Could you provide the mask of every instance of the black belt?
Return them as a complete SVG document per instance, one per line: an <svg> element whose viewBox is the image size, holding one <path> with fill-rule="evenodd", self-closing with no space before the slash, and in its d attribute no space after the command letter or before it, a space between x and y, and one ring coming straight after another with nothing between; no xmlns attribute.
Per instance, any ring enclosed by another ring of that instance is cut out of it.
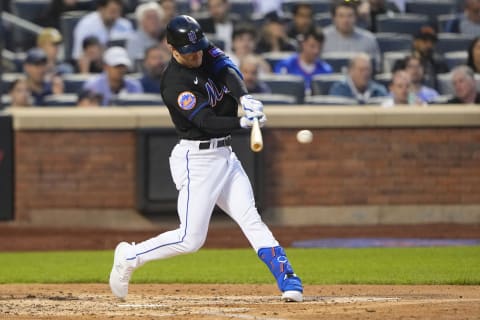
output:
<svg viewBox="0 0 480 320"><path fill-rule="evenodd" d="M231 144L231 138L232 137L228 136L224 138L216 139L216 144L211 142L212 141L207 141L199 143L199 149L202 150L213 148L217 148L221 147L230 146Z"/></svg>

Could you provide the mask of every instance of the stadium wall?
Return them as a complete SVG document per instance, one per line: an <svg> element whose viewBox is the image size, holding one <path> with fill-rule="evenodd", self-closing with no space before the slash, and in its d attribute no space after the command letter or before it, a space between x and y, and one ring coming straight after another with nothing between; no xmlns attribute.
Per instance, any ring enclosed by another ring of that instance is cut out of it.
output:
<svg viewBox="0 0 480 320"><path fill-rule="evenodd" d="M271 223L300 225L305 224L372 224L437 222L480 223L480 107L444 106L421 108L410 108L285 106L279 107L270 106L265 108L269 119L268 128L264 128L264 215ZM76 109L48 108L10 111L13 117L15 161L15 222L38 225L44 224L102 226L115 224L120 220L130 219L137 227L149 225L136 210L136 129L156 127L172 128L168 114L164 108L140 108ZM295 140L296 131L307 128L313 131L314 137L312 144L300 144Z"/></svg>

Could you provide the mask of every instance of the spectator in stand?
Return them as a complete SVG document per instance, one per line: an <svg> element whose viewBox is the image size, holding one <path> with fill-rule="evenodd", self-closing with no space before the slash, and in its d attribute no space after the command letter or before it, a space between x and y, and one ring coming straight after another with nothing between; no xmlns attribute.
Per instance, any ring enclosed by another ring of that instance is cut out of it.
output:
<svg viewBox="0 0 480 320"><path fill-rule="evenodd" d="M371 79L372 75L372 67L370 55L363 53L359 53L353 57L349 62L348 73L345 80L333 83L329 91L329 95L339 96L356 99L359 104L367 104L370 98L380 97L384 97L388 96L387 89L381 84Z"/></svg>
<svg viewBox="0 0 480 320"><path fill-rule="evenodd" d="M433 102L439 95L436 90L428 86L424 85L424 69L419 58L415 56L407 56L402 63L397 64L397 68L404 70L410 75L412 85L411 86L411 92L414 93L418 102L429 103Z"/></svg>
<svg viewBox="0 0 480 320"><path fill-rule="evenodd" d="M78 93L77 107L83 107L81 108L88 107L100 107L103 99L102 95L90 90L83 90Z"/></svg>
<svg viewBox="0 0 480 320"><path fill-rule="evenodd" d="M261 64L261 61L259 57L254 55L247 55L240 60L239 69L243 76L243 79L249 93L271 93L270 87L264 82L259 79L259 72Z"/></svg>
<svg viewBox="0 0 480 320"><path fill-rule="evenodd" d="M295 41L291 40L286 33L286 30L284 26L285 22L283 18L275 12L271 12L265 16L265 21L261 33L260 38L257 44L256 51L259 54L267 52L291 52L296 51L296 46Z"/></svg>
<svg viewBox="0 0 480 320"><path fill-rule="evenodd" d="M391 81L389 85L389 92L390 98L384 101L382 104L383 107L391 107L399 105L407 105L424 104L422 103L418 103L414 95L412 100L410 93L411 85L411 79L409 74L404 70L398 70L393 73Z"/></svg>
<svg viewBox="0 0 480 320"><path fill-rule="evenodd" d="M297 41L297 37L308 32L314 28L313 14L313 10L311 4L298 2L293 5L292 10L293 20L288 24L287 29L287 33L288 37Z"/></svg>
<svg viewBox="0 0 480 320"><path fill-rule="evenodd" d="M8 105L11 107L31 107L33 98L27 82L27 79L23 78L19 78L13 81L9 89L10 104Z"/></svg>
<svg viewBox="0 0 480 320"><path fill-rule="evenodd" d="M356 27L357 17L357 7L360 1L334 0L331 10L333 24L324 28L325 42L323 50L324 53L337 52L353 52L351 53L363 52L374 58L376 71L381 70L381 56L379 47L375 36L369 31Z"/></svg>
<svg viewBox="0 0 480 320"><path fill-rule="evenodd" d="M55 76L50 80L46 80L48 59L44 51L39 48L33 48L28 51L23 66L28 86L32 94L34 100L33 103L36 106L40 106L44 105L44 97L53 94L59 94L63 93L63 82L59 76Z"/></svg>
<svg viewBox="0 0 480 320"><path fill-rule="evenodd" d="M451 21L445 27L444 33L445 32L459 33L475 37L480 34L480 0L464 0L464 12L458 15L457 18Z"/></svg>
<svg viewBox="0 0 480 320"><path fill-rule="evenodd" d="M435 52L435 45L437 41L437 36L435 30L429 26L423 26L414 36L412 51L412 55L419 58L424 69L424 83L433 88L438 88L437 74L449 72L449 68L445 61L444 57Z"/></svg>
<svg viewBox="0 0 480 320"><path fill-rule="evenodd" d="M103 58L104 46L100 42L97 37L93 36L89 36L83 40L82 45L82 52L77 61L77 72L84 74L95 73L99 73L103 72Z"/></svg>
<svg viewBox="0 0 480 320"><path fill-rule="evenodd" d="M49 5L46 9L42 14L38 22L41 26L48 27L52 27L60 31L60 20L63 13L70 11L89 11L93 9L91 4L85 1L81 2L77 0L51 0Z"/></svg>
<svg viewBox="0 0 480 320"><path fill-rule="evenodd" d="M157 2L162 8L164 12L164 20L167 24L173 17L177 16L177 12L176 1L172 0L157 0Z"/></svg>
<svg viewBox="0 0 480 320"><path fill-rule="evenodd" d="M237 65L239 65L239 61L244 57L253 53L255 49L256 43L256 30L254 26L250 24L242 23L236 25L233 31L232 36L232 51L227 53L230 59Z"/></svg>
<svg viewBox="0 0 480 320"><path fill-rule="evenodd" d="M475 73L480 74L480 37L476 37L471 43L468 49L468 55L467 64L474 72Z"/></svg>
<svg viewBox="0 0 480 320"><path fill-rule="evenodd" d="M105 51L103 58L104 64L104 73L95 76L87 81L84 86L84 90L90 90L103 96L102 105L103 106L115 105L118 96L126 93L143 93L143 89L141 83L137 80L127 78L126 75L128 68L131 68L132 64L125 49L117 46L115 47L111 47Z"/></svg>
<svg viewBox="0 0 480 320"><path fill-rule="evenodd" d="M453 88L454 86L455 95L452 99L448 100L448 103L453 104L480 104L480 92L478 92L476 87L476 83L473 70L470 67L463 65L454 68L451 73Z"/></svg>
<svg viewBox="0 0 480 320"><path fill-rule="evenodd" d="M323 32L319 29L315 28L309 30L299 38L299 53L279 62L275 65L274 72L276 73L300 75L305 79L305 89L306 95L311 95L311 82L314 75L319 74L332 73L333 71L332 67L324 61L318 58L321 54L324 41L324 37Z"/></svg>
<svg viewBox="0 0 480 320"><path fill-rule="evenodd" d="M105 46L112 40L125 40L134 32L131 22L121 16L124 4L122 0L97 0L97 10L86 15L81 19L75 27L73 35L73 49L72 53L73 59L78 60L81 54L83 40L89 36L96 36L101 44Z"/></svg>
<svg viewBox="0 0 480 320"><path fill-rule="evenodd" d="M74 70L72 65L58 60L59 51L59 47L62 41L62 37L60 33L57 29L53 28L44 28L41 32L37 37L37 46L45 52L47 57L47 78L51 79L55 75L60 75L68 73L73 73Z"/></svg>
<svg viewBox="0 0 480 320"><path fill-rule="evenodd" d="M148 2L139 5L135 11L135 15L137 23L137 30L128 40L126 46L130 58L134 61L139 60L144 58L145 51L158 43L164 31L166 25L164 19L164 13L162 7L155 2Z"/></svg>
<svg viewBox="0 0 480 320"><path fill-rule="evenodd" d="M231 51L232 34L236 23L240 21L240 17L234 14L230 13L230 5L228 0L207 0L208 16L199 18L197 20L205 33L213 35L215 39L223 41L224 45L223 50L227 52Z"/></svg>
<svg viewBox="0 0 480 320"><path fill-rule="evenodd" d="M151 47L146 50L145 54L145 58L143 62L143 76L140 80L141 84L145 93L151 93L160 94L160 83L163 72L166 65L170 59L171 55L167 47L162 43Z"/></svg>
<svg viewBox="0 0 480 320"><path fill-rule="evenodd" d="M398 8L395 3L389 1L383 0L363 0L358 9L358 16L359 24L363 26L367 29L373 33L377 33L377 27L376 18L378 15L385 14L389 16L393 16L395 14L401 12Z"/></svg>

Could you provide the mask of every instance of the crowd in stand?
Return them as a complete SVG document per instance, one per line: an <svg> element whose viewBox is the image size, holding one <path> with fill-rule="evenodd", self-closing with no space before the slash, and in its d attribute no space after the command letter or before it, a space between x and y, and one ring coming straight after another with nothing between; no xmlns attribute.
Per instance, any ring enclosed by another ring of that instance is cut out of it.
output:
<svg viewBox="0 0 480 320"><path fill-rule="evenodd" d="M290 1L288 8L281 0L261 1L251 0L253 12L247 16L234 11L228 0L191 0L180 10L177 1L168 0L148 1L99 0L93 1L53 0L34 22L44 27L34 42L27 47L21 66L5 66L3 70L22 75L9 82L7 104L12 107L45 106L55 97L67 93L76 95L76 106L105 106L116 105L123 95L144 93L159 95L163 70L170 58L170 52L163 33L170 18L178 14L189 14L195 17L210 40L222 49L239 67L251 94L265 94L280 93L264 79L268 76L295 75L300 77L304 84L304 96L323 95L343 97L360 105L376 103L388 108L397 105L425 105L439 103L480 103L480 15L480 0L459 0L459 10L442 28L432 23L422 25L412 35L410 50L391 63L387 63L378 41L379 26L376 19L380 16L397 16L405 13L405 1L359 0L331 0L328 12L315 12L314 2ZM443 31L469 37L469 46L453 49L462 53L466 60L450 64L436 48ZM71 12L83 11L72 31L70 54L66 56L62 50L67 36L62 28L62 17ZM322 93L314 85L315 79L337 74L341 76ZM83 81L72 91L65 81L75 74ZM346 56L344 63L338 66L326 57ZM328 13L328 23L319 23L314 17ZM446 92L443 75L447 75L451 91Z"/></svg>

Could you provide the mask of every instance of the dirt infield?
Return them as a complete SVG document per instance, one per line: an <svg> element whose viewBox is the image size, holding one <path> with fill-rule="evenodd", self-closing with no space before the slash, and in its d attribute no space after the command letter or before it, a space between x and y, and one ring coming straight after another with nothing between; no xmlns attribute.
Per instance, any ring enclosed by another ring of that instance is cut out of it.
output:
<svg viewBox="0 0 480 320"><path fill-rule="evenodd" d="M240 319L273 320L300 319L374 319L380 320L421 319L480 319L480 286L365 286L361 285L305 286L305 303L284 303L279 300L278 293L273 285L159 285L132 285L127 300L121 301L112 297L106 284L30 285L0 285L0 318L5 319L183 319L195 320L200 319Z"/></svg>

